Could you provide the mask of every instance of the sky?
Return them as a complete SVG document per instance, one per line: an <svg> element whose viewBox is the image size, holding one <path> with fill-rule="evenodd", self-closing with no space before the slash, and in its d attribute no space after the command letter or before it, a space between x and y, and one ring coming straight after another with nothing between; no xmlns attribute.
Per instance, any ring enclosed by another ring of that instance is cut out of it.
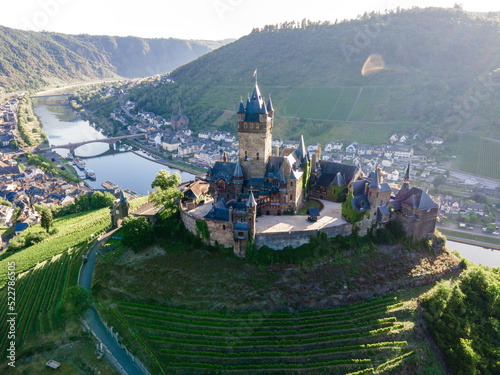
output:
<svg viewBox="0 0 500 375"><path fill-rule="evenodd" d="M216 40L241 37L251 32L253 28L286 21L299 20L305 18L315 21L351 19L366 12L377 11L383 12L388 9L435 6L440 7L453 7L456 2L460 3L465 11L500 11L500 2L491 0L358 0L354 1L310 0L305 1L291 0L148 0L135 1L123 0L20 0L2 2L0 17L0 25L18 29L40 31L49 31L74 34L112 35L121 36L136 36L152 38L171 38Z"/></svg>

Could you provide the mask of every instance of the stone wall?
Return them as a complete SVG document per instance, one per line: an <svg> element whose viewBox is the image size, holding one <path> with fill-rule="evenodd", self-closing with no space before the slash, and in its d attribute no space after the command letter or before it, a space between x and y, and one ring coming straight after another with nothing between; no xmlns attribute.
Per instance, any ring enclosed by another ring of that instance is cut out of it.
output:
<svg viewBox="0 0 500 375"><path fill-rule="evenodd" d="M257 249L265 245L274 250L280 250L288 246L295 248L307 243L309 243L311 236L317 236L318 231L314 230L308 231L297 231L273 233L257 233L255 237L255 245ZM352 224L348 223L342 225L324 228L319 231L326 233L328 238L332 238L338 235L347 236L352 233Z"/></svg>
<svg viewBox="0 0 500 375"><path fill-rule="evenodd" d="M215 245L215 242L223 246L232 248L234 246L233 231L233 226L232 222L225 222L214 220L205 220L209 231L210 235L209 241L210 245ZM181 218L187 230L188 230L195 235L197 235L197 229L196 225L197 219L187 211L181 210Z"/></svg>
<svg viewBox="0 0 500 375"><path fill-rule="evenodd" d="M395 219L401 223L407 235L419 239L423 239L433 234L436 226L438 208L422 211L417 209L413 209L403 205L401 212L398 212Z"/></svg>

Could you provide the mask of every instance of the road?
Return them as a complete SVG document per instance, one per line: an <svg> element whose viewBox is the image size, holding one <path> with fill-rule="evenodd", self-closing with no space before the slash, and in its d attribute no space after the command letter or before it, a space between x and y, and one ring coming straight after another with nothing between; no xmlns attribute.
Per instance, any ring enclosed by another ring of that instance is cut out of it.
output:
<svg viewBox="0 0 500 375"><path fill-rule="evenodd" d="M90 327L112 354L116 360L129 375L142 375L142 373L128 355L118 345L107 330L96 310L94 306L86 312L85 317ZM92 277L94 269L95 261L97 257L96 249L99 243L98 241L91 249L89 252L87 261L83 266L80 274L79 285L90 291L92 281Z"/></svg>

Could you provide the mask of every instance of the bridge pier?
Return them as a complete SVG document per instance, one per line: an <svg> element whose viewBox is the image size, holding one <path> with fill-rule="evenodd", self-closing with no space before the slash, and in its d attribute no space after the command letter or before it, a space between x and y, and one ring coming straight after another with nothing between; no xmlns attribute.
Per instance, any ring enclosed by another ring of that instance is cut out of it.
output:
<svg viewBox="0 0 500 375"><path fill-rule="evenodd" d="M115 143L109 143L109 149L111 150L115 150L116 148L115 147Z"/></svg>

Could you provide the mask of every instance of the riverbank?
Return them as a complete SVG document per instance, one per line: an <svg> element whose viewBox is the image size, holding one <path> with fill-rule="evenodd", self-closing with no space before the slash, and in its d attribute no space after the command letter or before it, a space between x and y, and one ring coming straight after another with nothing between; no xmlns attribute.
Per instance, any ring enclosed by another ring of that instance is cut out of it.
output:
<svg viewBox="0 0 500 375"><path fill-rule="evenodd" d="M473 245L500 250L500 239L493 238L474 234L465 233L461 231L445 228L438 228L439 231L445 235L447 239L466 244Z"/></svg>
<svg viewBox="0 0 500 375"><path fill-rule="evenodd" d="M149 158L145 155L132 151L135 154L148 160L173 168L202 177L205 177L206 171L201 168L196 167L187 165L188 164L174 162L163 158L162 155L155 150L147 147L143 145L132 140L127 140L127 144L128 143L146 152L157 155L160 159Z"/></svg>

